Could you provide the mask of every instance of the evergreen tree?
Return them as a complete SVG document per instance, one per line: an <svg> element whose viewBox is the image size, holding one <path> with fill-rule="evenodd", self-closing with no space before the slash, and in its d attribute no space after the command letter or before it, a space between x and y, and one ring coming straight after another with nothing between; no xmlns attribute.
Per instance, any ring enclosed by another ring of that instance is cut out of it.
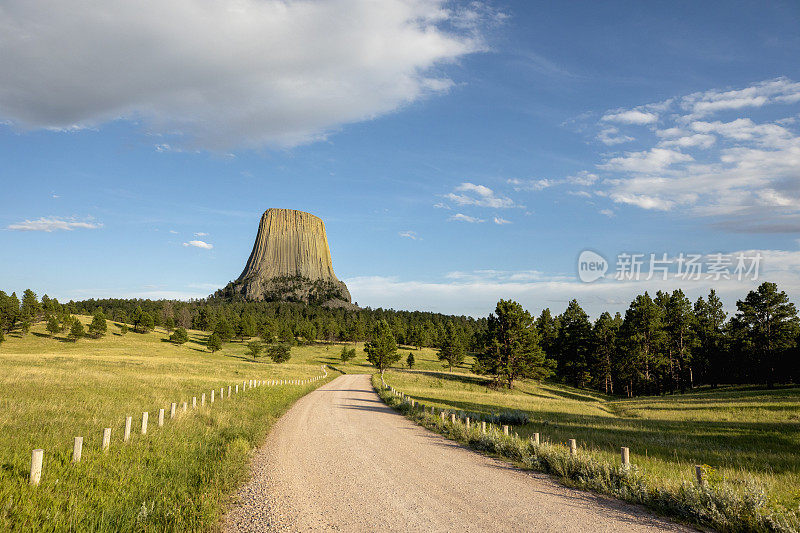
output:
<svg viewBox="0 0 800 533"><path fill-rule="evenodd" d="M407 358L406 359L406 363L409 369L413 369L413 368L415 364L415 358L413 354L413 352L408 352Z"/></svg>
<svg viewBox="0 0 800 533"><path fill-rule="evenodd" d="M217 321L214 330L214 332L222 341L227 342L232 340L234 334L234 330L227 320L222 318Z"/></svg>
<svg viewBox="0 0 800 533"><path fill-rule="evenodd" d="M715 386L723 379L726 350L724 329L727 315L723 309L723 304L712 288L706 300L701 297L695 302L693 310L695 317L693 323L694 335L697 340L697 347L695 360L703 382Z"/></svg>
<svg viewBox="0 0 800 533"><path fill-rule="evenodd" d="M155 326L155 322L152 315L144 311L141 315L139 325L140 323L141 332L145 333L154 329Z"/></svg>
<svg viewBox="0 0 800 533"><path fill-rule="evenodd" d="M770 388L778 378L778 370L782 363L781 358L789 354L792 347L796 346L799 326L796 308L783 290L779 292L776 283L764 282L755 291L750 291L744 300L737 301L736 323L742 328L752 364L758 368L765 381Z"/></svg>
<svg viewBox="0 0 800 533"><path fill-rule="evenodd" d="M458 366L462 364L465 358L466 352L463 339L461 333L453 323L449 323L445 332L444 337L439 347L439 351L437 355L438 359L447 365L451 372L454 366Z"/></svg>
<svg viewBox="0 0 800 533"><path fill-rule="evenodd" d="M621 372L622 376L626 381L626 391L629 396L634 395L634 390L640 387L647 393L652 392L656 377L664 362L660 351L664 340L664 335L661 310L651 298L647 292L634 299L626 312L622 327L620 331L620 336L625 342L625 352L623 358Z"/></svg>
<svg viewBox="0 0 800 533"><path fill-rule="evenodd" d="M607 394L613 394L614 376L618 356L617 351L617 338L622 320L618 312L614 318L607 312L603 312L595 322L591 334L591 371L596 385Z"/></svg>
<svg viewBox="0 0 800 533"><path fill-rule="evenodd" d="M175 328L175 321L173 317L171 316L167 316L164 320L163 325L164 323L164 329L165 329L167 333L171 333Z"/></svg>
<svg viewBox="0 0 800 533"><path fill-rule="evenodd" d="M107 321L105 316L101 308L95 312L92 322L89 327L89 331L95 338L99 337L103 335L107 332Z"/></svg>
<svg viewBox="0 0 800 533"><path fill-rule="evenodd" d="M127 334L129 329L127 324L123 323L120 326L120 334L123 335Z"/></svg>
<svg viewBox="0 0 800 533"><path fill-rule="evenodd" d="M248 343L248 353L254 361L259 357L263 349L263 346L261 342L257 340L253 340Z"/></svg>
<svg viewBox="0 0 800 533"><path fill-rule="evenodd" d="M177 327L174 332L169 338L170 342L181 345L189 341L187 330L185 328Z"/></svg>
<svg viewBox="0 0 800 533"><path fill-rule="evenodd" d="M30 289L26 289L23 294L21 309L21 316L29 319L29 323L35 323L41 310L41 306L35 293Z"/></svg>
<svg viewBox="0 0 800 533"><path fill-rule="evenodd" d="M268 356L276 363L283 363L289 360L291 356L291 351L290 347L286 344L282 343L278 343L270 346L268 350Z"/></svg>
<svg viewBox="0 0 800 533"><path fill-rule="evenodd" d="M83 325L81 321L76 318L72 322L72 323L68 337L74 341L76 341L81 338L85 336L85 330Z"/></svg>
<svg viewBox="0 0 800 533"><path fill-rule="evenodd" d="M140 325L144 314L142 310L141 306L137 306L131 316L132 323L135 331L139 331Z"/></svg>
<svg viewBox="0 0 800 533"><path fill-rule="evenodd" d="M580 306L577 301L573 299L569 303L566 310L559 318L559 328L557 337L558 371L560 375L576 386L584 386L589 383L591 377L588 371L588 355L590 344L592 326L587 314Z"/></svg>
<svg viewBox="0 0 800 533"><path fill-rule="evenodd" d="M342 362L346 364L350 360L356 356L356 352L355 348L348 348L347 346L343 346L340 355Z"/></svg>
<svg viewBox="0 0 800 533"><path fill-rule="evenodd" d="M382 386L386 388L384 377L385 370L399 361L401 357L397 350L397 345L391 330L388 324L385 320L380 320L377 324L371 341L365 343L364 350L367 355L367 360L380 371Z"/></svg>
<svg viewBox="0 0 800 533"><path fill-rule="evenodd" d="M553 363L548 360L538 344L538 332L530 315L519 303L509 300L500 300L496 307L495 313L490 315L488 321L487 344L483 352L477 356L473 369L475 373L493 376L495 386L503 384L509 388L513 387L514 380L522 378L529 378L539 380L546 378L552 373Z"/></svg>
<svg viewBox="0 0 800 533"><path fill-rule="evenodd" d="M222 338L216 333L212 333L209 337L207 341L207 346L209 350L213 353L217 351L221 350L223 343Z"/></svg>
<svg viewBox="0 0 800 533"><path fill-rule="evenodd" d="M47 320L46 330L53 336L60 331L60 327L58 319L54 315L50 315Z"/></svg>
<svg viewBox="0 0 800 533"><path fill-rule="evenodd" d="M547 356L553 359L557 359L557 354L559 327L559 321L557 317L553 317L549 308L545 308L537 319L536 324L540 340L540 345Z"/></svg>
<svg viewBox="0 0 800 533"><path fill-rule="evenodd" d="M663 309L664 325L666 336L666 347L671 385L673 390L679 388L683 391L688 383L690 388L694 388L694 378L692 366L693 350L696 344L695 329L694 325L695 317L691 303L681 290L677 289L665 299L665 305Z"/></svg>

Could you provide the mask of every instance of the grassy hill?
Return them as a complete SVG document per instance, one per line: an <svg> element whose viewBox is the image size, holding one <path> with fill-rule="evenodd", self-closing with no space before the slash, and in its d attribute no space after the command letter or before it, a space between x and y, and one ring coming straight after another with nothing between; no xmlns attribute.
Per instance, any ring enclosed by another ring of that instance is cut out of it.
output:
<svg viewBox="0 0 800 533"><path fill-rule="evenodd" d="M38 323L25 338L12 333L0 347L0 530L197 530L214 528L229 496L246 473L250 450L262 440L270 426L295 400L319 384L256 388L219 400L219 389L250 379L300 379L319 375L323 348L293 348L291 361L278 365L263 357L256 362L245 357L245 343L230 343L214 355L204 349L205 333L189 331L190 341L180 347L164 341L166 332L118 334L121 329L109 322L109 333L103 338L70 342L61 333L52 339ZM27 485L32 451L36 448L44 449L44 466L40 487ZM76 466L70 463L74 436L84 436L83 459ZM189 412L169 421L170 402L189 402ZM112 446L106 454L99 450L104 427L112 428ZM122 443L125 416L133 417L132 440ZM191 410L192 396L199 402L201 393L207 393L207 406ZM144 411L149 412L148 435L140 435L141 417ZM165 427L156 426L159 408L167 409ZM215 404L209 404L211 388L217 391Z"/></svg>

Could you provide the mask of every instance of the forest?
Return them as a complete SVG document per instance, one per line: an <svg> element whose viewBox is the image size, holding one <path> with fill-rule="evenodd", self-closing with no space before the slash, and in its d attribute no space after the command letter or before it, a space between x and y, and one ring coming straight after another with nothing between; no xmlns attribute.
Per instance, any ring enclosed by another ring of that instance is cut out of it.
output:
<svg viewBox="0 0 800 533"><path fill-rule="evenodd" d="M524 350L528 363L513 369L514 378L547 379L614 395L629 396L683 392L702 385L739 384L761 384L769 386L800 381L800 323L794 303L773 283L765 282L736 302L736 312L729 316L714 290L692 303L680 289L651 296L646 292L634 298L624 314L604 312L593 321L576 300L570 301L564 311L555 315L548 307L535 317L514 302L513 317L519 337L505 337L506 356ZM171 333L179 328L205 331L219 343L259 337L267 343L368 342L384 320L398 345L437 348L444 367L468 367L475 372L494 374L498 384L513 372L498 347L498 334L506 327L501 320L501 304L487 319L388 309L335 309L289 302L238 302L218 296L189 301L133 299L93 299L63 303L44 295L40 300L30 288L21 297L0 290L0 344L7 334L27 335L33 323L46 320L48 332L71 331L73 340L83 337L82 325L73 331L72 315L95 315L88 336L105 334L105 318L118 322L126 334L130 324L134 334L160 327Z"/></svg>

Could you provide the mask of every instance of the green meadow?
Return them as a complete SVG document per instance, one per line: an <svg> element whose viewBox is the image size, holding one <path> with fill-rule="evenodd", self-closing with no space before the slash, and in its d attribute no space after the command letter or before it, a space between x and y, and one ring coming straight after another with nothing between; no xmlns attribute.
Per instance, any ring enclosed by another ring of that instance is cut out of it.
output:
<svg viewBox="0 0 800 533"><path fill-rule="evenodd" d="M213 354L204 349L206 334L190 330L188 343L179 346L165 341L166 332L119 334L120 328L110 322L108 335L98 339L85 338L73 343L59 333L52 339L38 323L26 337L10 334L0 348L0 530L41 531L87 530L110 531L130 530L153 531L214 530L232 493L246 475L251 450L263 440L272 423L300 397L326 380L307 385L266 386L242 391L243 380L300 379L321 375L321 348L295 347L290 362L276 365L264 356L255 361L245 356L246 343L232 342ZM39 487L28 485L32 449L44 449L43 471ZM77 465L70 464L74 436L84 437L82 459ZM102 430L112 428L110 449L101 451ZM133 418L130 441L122 443L126 415ZM148 433L141 435L141 415L149 411ZM227 386L239 383L240 392L227 398ZM169 419L170 403L179 403L176 419ZM158 409L165 408L165 426L158 427ZM216 389L216 402L210 404L210 390ZM206 406L200 407L201 393L206 393ZM179 404L188 401L188 411L183 413ZM198 409L192 409L192 397L197 397ZM225 387L225 397L219 398L219 388Z"/></svg>

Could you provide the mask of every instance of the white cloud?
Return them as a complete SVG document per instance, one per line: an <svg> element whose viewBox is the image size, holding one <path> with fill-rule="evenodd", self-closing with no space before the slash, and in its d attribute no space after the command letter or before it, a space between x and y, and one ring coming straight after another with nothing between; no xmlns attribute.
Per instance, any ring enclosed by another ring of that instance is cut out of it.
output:
<svg viewBox="0 0 800 533"><path fill-rule="evenodd" d="M515 191L539 191L553 186L555 182L549 179L540 179L522 180L514 178L507 180L507 183L511 184Z"/></svg>
<svg viewBox="0 0 800 533"><path fill-rule="evenodd" d="M183 245L185 247L195 247L205 249L212 249L213 245L209 243L199 240L193 240L188 242L184 242Z"/></svg>
<svg viewBox="0 0 800 533"><path fill-rule="evenodd" d="M800 84L784 78L762 82L740 89L722 91L712 90L635 108L631 112L659 113L659 129L637 130L637 142L643 146L639 151L599 154L596 167L606 171L594 194L621 203L652 210L667 210L683 209L688 215L710 218L713 226L729 231L761 233L770 232L790 233L800 231L800 125L795 119L800 102ZM606 113L596 126L599 133L608 128L607 117L626 116L624 109ZM759 107L759 121L751 116L735 116L752 110ZM712 116L725 111L725 121ZM627 134L620 125L620 135Z"/></svg>
<svg viewBox="0 0 800 533"><path fill-rule="evenodd" d="M721 111L734 110L751 107L761 107L765 105L774 103L789 104L800 102L800 84L783 77L772 80L767 80L742 89L729 90L725 91L713 90L695 93L685 96L681 101L681 107L689 113L690 117L701 117Z"/></svg>
<svg viewBox="0 0 800 533"><path fill-rule="evenodd" d="M402 231L398 233L400 237L407 238L413 240L421 240L415 232L411 231Z"/></svg>
<svg viewBox="0 0 800 533"><path fill-rule="evenodd" d="M603 209L599 211L599 213L610 218L615 216L615 212L611 209Z"/></svg>
<svg viewBox="0 0 800 533"><path fill-rule="evenodd" d="M634 137L627 135L620 135L618 127L609 127L601 130L597 137L604 144L609 146L629 142L635 140Z"/></svg>
<svg viewBox="0 0 800 533"><path fill-rule="evenodd" d="M440 202L433 205L434 208L441 209L450 210L451 208L447 205L443 203Z"/></svg>
<svg viewBox="0 0 800 533"><path fill-rule="evenodd" d="M169 233L172 234L177 234L180 232L173 230L169 230Z"/></svg>
<svg viewBox="0 0 800 533"><path fill-rule="evenodd" d="M464 182L455 188L454 192L447 194L446 198L459 205L470 205L483 207L500 208L508 208L515 207L514 201L507 197L501 196L497 196L492 189L483 185L478 185L468 182Z"/></svg>
<svg viewBox="0 0 800 533"><path fill-rule="evenodd" d="M710 148L716 142L716 138L714 135L702 134L693 134L695 135L690 135L662 141L658 145L664 147L689 148L693 147L706 148Z"/></svg>
<svg viewBox="0 0 800 533"><path fill-rule="evenodd" d="M0 13L0 72L5 73L0 89L0 118L23 128L70 130L96 126L121 118L141 123L150 132L171 136L155 150L175 150L175 144L222 150L232 147L291 146L320 139L343 125L389 113L429 95L446 92L453 84L440 67L486 48L481 35L483 25L496 23L501 18L484 5L453 9L443 0L346 0L324 1L274 0L140 1L108 0L98 3L69 0L54 3L6 0Z"/></svg>
<svg viewBox="0 0 800 533"><path fill-rule="evenodd" d="M640 109L633 109L629 110L619 110L615 112L605 114L601 119L601 121L622 123L623 124L638 125L645 125L653 123L658 120L658 114L652 112L639 110Z"/></svg>
<svg viewBox="0 0 800 533"><path fill-rule="evenodd" d="M578 185L583 186L588 186L592 185L601 179L598 175L584 170L585 171L581 171L574 175L566 178L568 182Z"/></svg>
<svg viewBox="0 0 800 533"><path fill-rule="evenodd" d="M9 225L7 229L15 231L40 231L44 232L65 231L71 231L75 229L95 229L102 228L103 224L91 220L85 221L80 221L73 218L66 219L55 217L43 217L35 220L27 220Z"/></svg>
<svg viewBox="0 0 800 533"><path fill-rule="evenodd" d="M722 299L728 312L735 311L735 302L766 280L776 282L797 304L797 297L800 293L800 251L764 250L750 250L741 252L750 256L759 251L763 257L758 280L722 279L718 281L704 279L696 281L676 280L673 276L663 281L658 274L652 280L630 281L605 280L592 283L581 283L572 271L575 265L569 265L570 273L565 275L553 275L533 270L510 271L488 270L450 272L438 280L402 280L392 277L371 276L346 279L347 286L359 304L377 307L419 310L484 317L493 311L499 298L514 299L535 315L547 306L555 313L561 313L573 297L594 319L604 311L623 313L636 295L649 291L652 296L657 290L671 291L681 288L691 300L707 295L713 287ZM740 252L730 252L733 257Z"/></svg>
<svg viewBox="0 0 800 533"><path fill-rule="evenodd" d="M481 223L485 220L474 217L466 215L461 213L457 213L448 218L449 221L465 222L470 223Z"/></svg>
<svg viewBox="0 0 800 533"><path fill-rule="evenodd" d="M194 236L199 237L204 237L209 235L208 233L204 232L198 232L194 233Z"/></svg>
<svg viewBox="0 0 800 533"><path fill-rule="evenodd" d="M512 222L508 220L501 217L495 216L493 220L494 224L500 225L511 224Z"/></svg>
<svg viewBox="0 0 800 533"><path fill-rule="evenodd" d="M682 153L678 151L660 148L653 148L647 151L635 152L627 152L624 156L612 158L599 167L610 170L619 170L627 172L652 174L653 173L660 173L672 165L692 161L692 156Z"/></svg>

